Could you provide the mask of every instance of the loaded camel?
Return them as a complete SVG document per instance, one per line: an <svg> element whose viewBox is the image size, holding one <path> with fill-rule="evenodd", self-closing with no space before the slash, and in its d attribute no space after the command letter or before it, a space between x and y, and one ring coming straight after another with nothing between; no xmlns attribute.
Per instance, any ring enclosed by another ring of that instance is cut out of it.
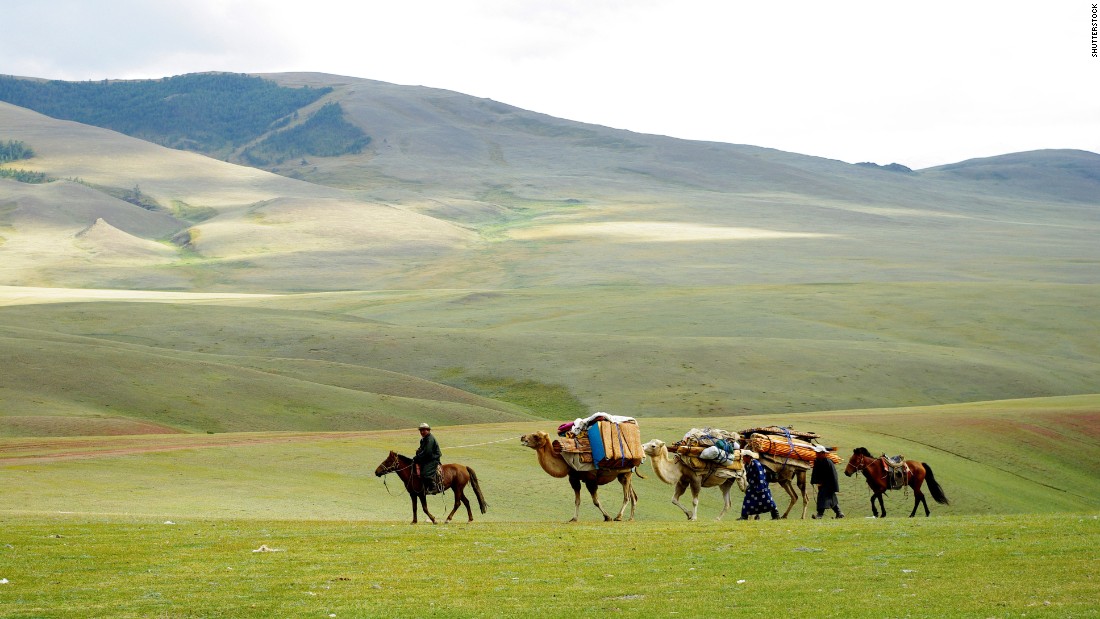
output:
<svg viewBox="0 0 1100 619"><path fill-rule="evenodd" d="M791 511L797 501L799 493L801 493L803 505L801 519L805 519L808 507L808 499L806 491L806 469L800 468L790 464L785 464L771 458L765 458L762 453L760 462L771 472L775 475L775 482L786 491L790 498L790 504L781 517L785 519ZM795 481L797 481L798 492L795 491Z"/></svg>
<svg viewBox="0 0 1100 619"><path fill-rule="evenodd" d="M744 474L729 478L716 476L713 471L708 472L696 470L683 463L680 458L669 453L666 444L658 439L654 439L643 445L643 452L650 457L655 474L662 481L675 487L672 502L684 512L689 521L696 521L700 490L705 487L720 487L723 497L723 507L716 519L720 521L732 504L731 493L735 481L744 490ZM688 488L691 489L693 506L689 512L678 500Z"/></svg>
<svg viewBox="0 0 1100 619"><path fill-rule="evenodd" d="M546 432L539 431L519 437L521 444L536 451L539 463L545 472L553 477L560 478L568 477L570 485L575 493L575 510L573 518L567 522L578 522L581 501L580 492L582 482L592 497L593 503L602 514L605 521L621 521L628 502L630 506L630 516L628 520L633 521L638 497L632 486L633 469L599 469L591 471L579 471L570 467L564 458L554 452L551 439ZM616 480L622 485L624 500L618 514L614 519L604 510L598 497L598 487Z"/></svg>

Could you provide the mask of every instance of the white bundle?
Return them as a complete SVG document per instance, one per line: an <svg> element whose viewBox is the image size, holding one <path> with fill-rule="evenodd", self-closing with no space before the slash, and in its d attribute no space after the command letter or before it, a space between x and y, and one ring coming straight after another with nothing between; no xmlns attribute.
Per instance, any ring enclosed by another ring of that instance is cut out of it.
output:
<svg viewBox="0 0 1100 619"><path fill-rule="evenodd" d="M722 449L717 446L711 446L706 448L700 453L698 457L703 460L714 461L721 465L725 466L733 463L734 459L733 454Z"/></svg>

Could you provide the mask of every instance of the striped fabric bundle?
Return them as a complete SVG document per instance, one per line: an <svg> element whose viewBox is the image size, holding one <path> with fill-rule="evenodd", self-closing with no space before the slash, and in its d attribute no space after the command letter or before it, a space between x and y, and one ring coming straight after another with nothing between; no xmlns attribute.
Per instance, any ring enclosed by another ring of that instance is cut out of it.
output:
<svg viewBox="0 0 1100 619"><path fill-rule="evenodd" d="M817 453L814 449L814 445L808 442L799 439L776 435L754 434L750 438L751 449L762 454L768 454L777 458L790 458L809 462L813 462L816 458ZM833 463L840 463L840 458L835 452L835 448L831 448L826 454Z"/></svg>

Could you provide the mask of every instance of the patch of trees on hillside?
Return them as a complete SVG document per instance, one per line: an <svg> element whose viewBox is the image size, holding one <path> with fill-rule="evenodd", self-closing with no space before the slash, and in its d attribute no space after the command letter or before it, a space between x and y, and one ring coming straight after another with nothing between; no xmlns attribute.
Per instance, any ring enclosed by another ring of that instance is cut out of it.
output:
<svg viewBox="0 0 1100 619"><path fill-rule="evenodd" d="M279 164L287 160L302 157L306 155L321 156L337 156L345 154L360 153L372 140L359 128L346 120L343 109L340 104L331 102L326 104L301 124L277 132L267 137L257 144L244 150L241 156L247 162L253 165L266 165Z"/></svg>
<svg viewBox="0 0 1100 619"><path fill-rule="evenodd" d="M33 150L22 141L8 140L0 143L0 164L33 158L35 154ZM7 178L21 182L36 184L51 182L55 179L41 172L30 171L21 169L0 168L0 178Z"/></svg>
<svg viewBox="0 0 1100 619"><path fill-rule="evenodd" d="M186 74L157 80L79 82L30 80L0 75L0 100L56 118L107 128L170 147L217 155L223 155L255 139L276 127L285 125L297 110L331 92L332 88L288 88L259 77L228 73Z"/></svg>
<svg viewBox="0 0 1100 619"><path fill-rule="evenodd" d="M0 142L0 164L34 157L34 151L22 141L12 140L8 140L4 142Z"/></svg>

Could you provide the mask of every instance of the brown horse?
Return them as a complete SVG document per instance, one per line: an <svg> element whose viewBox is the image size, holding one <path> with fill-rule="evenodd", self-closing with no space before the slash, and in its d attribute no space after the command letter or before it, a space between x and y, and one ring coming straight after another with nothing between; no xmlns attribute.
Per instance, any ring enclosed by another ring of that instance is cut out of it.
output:
<svg viewBox="0 0 1100 619"><path fill-rule="evenodd" d="M857 472L862 472L872 492L871 502L872 512L875 517L880 517L879 511L875 504L876 498L882 510L881 518L887 516L882 496L889 490L889 471L885 456L873 457L866 448L860 447L855 449L844 471L845 475L850 477ZM914 492L914 505L910 517L914 516L919 506L923 504L927 518L931 514L926 498L921 489L922 484L926 481L930 492L937 503L949 505L949 501L943 490L934 478L933 472L928 464L910 460L905 460L905 475L906 483Z"/></svg>
<svg viewBox="0 0 1100 619"><path fill-rule="evenodd" d="M376 468L375 475L380 477L389 473L396 473L403 482L412 502L413 519L411 524L417 524L417 504L418 498L425 514L435 523L436 519L429 511L421 478L416 471L416 466L413 459L390 450L388 457ZM465 486L471 485L475 493L481 513L486 513L487 507L475 473L472 468L459 464L443 464L441 478L443 491L450 490L454 493L454 506L444 523L449 523L459 507L460 503L467 509L468 522L473 522L473 517L469 499L464 494Z"/></svg>

